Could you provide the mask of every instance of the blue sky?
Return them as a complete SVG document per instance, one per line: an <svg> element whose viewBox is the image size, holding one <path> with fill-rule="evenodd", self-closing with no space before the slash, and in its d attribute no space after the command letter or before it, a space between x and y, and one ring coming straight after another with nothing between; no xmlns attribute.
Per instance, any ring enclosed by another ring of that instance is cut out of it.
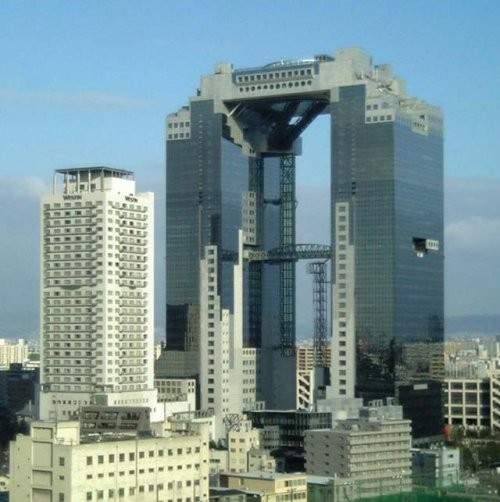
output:
<svg viewBox="0 0 500 502"><path fill-rule="evenodd" d="M257 66L282 58L308 57L320 53L333 53L337 47L360 46L372 55L375 63L391 63L395 73L406 79L408 92L443 108L445 119L445 173L447 181L447 313L498 313L500 286L493 279L492 270L500 270L497 254L500 236L500 180L497 149L500 108L500 35L495 22L500 14L499 1L312 1L141 1L24 1L0 2L0 193L4 201L0 224L3 240L0 255L9 266L0 271L0 337L16 330L37 331L38 302L38 197L48 186L54 169L67 166L106 165L135 170L139 188L157 192L159 212L164 201L164 121L166 114L178 109L195 93L201 74L211 73L216 62L229 61L237 67ZM300 222L316 207L315 201L328 183L328 132L324 121L317 122L306 133L298 170ZM158 323L161 330L163 232L158 227ZM324 239L326 226L319 224L308 238ZM12 328L22 317L23 328ZM305 225L298 230L306 237Z"/></svg>

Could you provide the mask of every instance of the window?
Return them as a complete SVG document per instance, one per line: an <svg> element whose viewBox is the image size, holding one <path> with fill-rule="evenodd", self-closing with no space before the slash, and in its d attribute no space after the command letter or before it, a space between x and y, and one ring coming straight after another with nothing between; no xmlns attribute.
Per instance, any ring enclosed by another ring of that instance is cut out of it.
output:
<svg viewBox="0 0 500 502"><path fill-rule="evenodd" d="M91 456L87 456L86 461L86 465L92 465L93 461L92 463L92 458Z"/></svg>
<svg viewBox="0 0 500 502"><path fill-rule="evenodd" d="M86 492L86 500L88 501L92 501L92 492Z"/></svg>
<svg viewBox="0 0 500 502"><path fill-rule="evenodd" d="M65 458L63 457L59 457L59 466L65 466Z"/></svg>
<svg viewBox="0 0 500 502"><path fill-rule="evenodd" d="M98 464L103 464L104 462L104 457L103 455L99 455L98 458Z"/></svg>
<svg viewBox="0 0 500 502"><path fill-rule="evenodd" d="M59 493L59 499L58 497L59 502L64 502L65 500L65 498L64 493Z"/></svg>

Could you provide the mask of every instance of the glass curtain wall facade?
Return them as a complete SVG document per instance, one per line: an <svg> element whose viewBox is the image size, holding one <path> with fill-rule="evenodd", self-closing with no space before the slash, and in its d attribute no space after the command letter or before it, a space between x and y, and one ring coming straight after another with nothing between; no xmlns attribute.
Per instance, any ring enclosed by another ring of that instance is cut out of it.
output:
<svg viewBox="0 0 500 502"><path fill-rule="evenodd" d="M169 116L167 130L167 350L199 352L200 264L206 244L218 246L218 288L222 307L239 316L245 347L261 348L258 357L261 368L262 397L268 407L280 402L285 393L294 394L294 259L313 259L314 255L287 258L285 248L296 250L294 234L294 158L301 134L320 113L331 115L331 199L332 245L324 259L332 259L332 354L330 398L362 397L367 401L395 395L409 414L430 409L435 431L442 426L442 413L437 385L443 370L443 180L442 119L440 110L406 94L404 81L393 75L389 65L373 65L370 56L357 48L348 48L302 60L284 60L260 67L236 70L228 63L217 65L213 74L202 77L198 94L190 99L190 105ZM243 229L242 316L234 304L233 268L239 229ZM249 200L255 203L254 228L249 231ZM274 259L254 257L272 250L280 256ZM284 176L287 159L292 176ZM420 407L408 405L409 401L423 403Z"/></svg>
<svg viewBox="0 0 500 502"><path fill-rule="evenodd" d="M441 373L443 333L443 202L442 135L439 128L431 124L426 132L420 131L406 112L399 110L387 121L367 122L367 105L365 85L340 88L338 101L332 104L332 222L336 221L336 208L340 202L349 204L349 244L355 248L354 272L350 278L355 288L356 394L367 401L396 395L402 401L419 401L423 406L406 406L407 417L421 423L418 415L429 414L439 424L431 424L421 435L438 431L442 421L440 391L435 385ZM418 253L418 243L429 238L439 241L439 251ZM336 242L338 227L334 224L332 228L332 241Z"/></svg>
<svg viewBox="0 0 500 502"><path fill-rule="evenodd" d="M242 225L242 198L244 191L248 190L248 158L244 156L239 148L223 137L223 115L214 113L213 101L199 101L191 103L191 137L167 142L167 285L167 346L168 350L197 351L199 339L199 266L206 245L217 245L221 250L238 252L238 230ZM233 261L223 261L219 256L218 271L222 308L233 308Z"/></svg>

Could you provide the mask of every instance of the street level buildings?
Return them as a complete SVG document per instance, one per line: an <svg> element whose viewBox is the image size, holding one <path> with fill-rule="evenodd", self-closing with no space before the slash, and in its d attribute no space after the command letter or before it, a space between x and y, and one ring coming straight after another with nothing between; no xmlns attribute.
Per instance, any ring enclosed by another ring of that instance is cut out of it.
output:
<svg viewBox="0 0 500 502"><path fill-rule="evenodd" d="M200 404L222 414L237 412L243 404L243 395L231 395L227 381L239 382L243 348L256 350L250 366L256 377L246 388L246 406L288 409L296 406L295 373L295 263L298 259L331 260L332 307L331 382L329 397L375 399L396 395L405 407L405 416L418 420L419 409L437 409L437 415L417 432L425 436L437 434L442 425L440 395L436 381L443 338L443 189L442 116L439 109L407 94L404 81L393 74L389 65L374 65L369 55L356 47L306 59L277 61L261 67L238 69L229 64L218 64L213 75L203 76L197 94L167 120L167 351L173 376L196 377L200 387ZM321 113L331 120L331 245L297 244L295 234L295 157L301 153L301 133ZM406 405L414 399L420 400L416 409ZM415 345L422 357L412 360Z"/></svg>

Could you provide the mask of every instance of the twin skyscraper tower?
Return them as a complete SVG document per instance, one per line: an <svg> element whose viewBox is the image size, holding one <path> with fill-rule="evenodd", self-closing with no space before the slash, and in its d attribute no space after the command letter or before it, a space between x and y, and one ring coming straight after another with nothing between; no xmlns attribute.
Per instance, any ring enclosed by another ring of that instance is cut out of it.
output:
<svg viewBox="0 0 500 502"><path fill-rule="evenodd" d="M185 107L167 117L167 366L171 376L197 377L200 391L200 405L222 416L253 407L295 408L295 314L296 308L295 263L300 259L328 260L331 265L331 364L327 395L336 398L361 397L366 400L397 396L418 435L429 435L441 429L440 380L443 370L443 159L442 115L439 109L406 94L404 81L394 76L389 65L373 65L370 57L358 48L339 49L334 56L321 55L310 59L278 61L261 67L236 70L229 64L217 65L214 74L202 78L200 88ZM295 157L300 154L302 133L319 114L331 116L331 246L297 243L295 232Z"/></svg>

